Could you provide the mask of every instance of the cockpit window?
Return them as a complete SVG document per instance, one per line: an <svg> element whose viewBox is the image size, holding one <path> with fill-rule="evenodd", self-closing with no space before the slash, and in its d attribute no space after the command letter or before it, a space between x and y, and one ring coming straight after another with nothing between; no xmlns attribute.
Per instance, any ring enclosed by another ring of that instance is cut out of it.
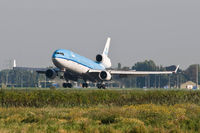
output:
<svg viewBox="0 0 200 133"><path fill-rule="evenodd" d="M59 54L64 56L64 53L60 52L56 52L56 54Z"/></svg>

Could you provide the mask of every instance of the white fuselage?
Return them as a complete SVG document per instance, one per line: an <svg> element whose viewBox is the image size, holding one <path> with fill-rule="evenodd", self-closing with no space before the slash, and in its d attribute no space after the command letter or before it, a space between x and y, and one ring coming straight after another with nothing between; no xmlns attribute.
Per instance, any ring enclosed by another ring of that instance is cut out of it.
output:
<svg viewBox="0 0 200 133"><path fill-rule="evenodd" d="M54 65L62 70L63 70L63 69L67 71L67 70L70 71L80 74L83 74L89 71L89 68L85 66L78 63L74 62L73 61L59 58L54 58L52 59L54 64Z"/></svg>

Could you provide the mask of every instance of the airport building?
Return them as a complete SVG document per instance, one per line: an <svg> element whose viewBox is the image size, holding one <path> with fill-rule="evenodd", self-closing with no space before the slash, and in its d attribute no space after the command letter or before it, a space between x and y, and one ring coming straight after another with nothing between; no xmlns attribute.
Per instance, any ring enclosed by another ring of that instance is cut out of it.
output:
<svg viewBox="0 0 200 133"><path fill-rule="evenodd" d="M181 88L184 89L193 89L200 88L198 87L200 86L196 87L196 83L195 83L191 81L188 81L186 82L182 84L181 83Z"/></svg>

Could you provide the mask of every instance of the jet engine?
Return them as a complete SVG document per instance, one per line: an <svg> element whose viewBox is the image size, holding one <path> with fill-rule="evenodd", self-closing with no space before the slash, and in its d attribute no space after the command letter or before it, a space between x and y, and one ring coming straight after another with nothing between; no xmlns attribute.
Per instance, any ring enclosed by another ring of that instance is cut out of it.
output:
<svg viewBox="0 0 200 133"><path fill-rule="evenodd" d="M54 79L57 75L56 71L53 69L48 69L45 73L46 77L50 79Z"/></svg>
<svg viewBox="0 0 200 133"><path fill-rule="evenodd" d="M102 54L103 55L99 54L96 56L96 61L103 64L106 68L112 67L111 66L111 61L110 60L106 55Z"/></svg>
<svg viewBox="0 0 200 133"><path fill-rule="evenodd" d="M99 77L101 80L105 80L108 81L112 79L112 77L110 73L106 71L102 71L99 73Z"/></svg>

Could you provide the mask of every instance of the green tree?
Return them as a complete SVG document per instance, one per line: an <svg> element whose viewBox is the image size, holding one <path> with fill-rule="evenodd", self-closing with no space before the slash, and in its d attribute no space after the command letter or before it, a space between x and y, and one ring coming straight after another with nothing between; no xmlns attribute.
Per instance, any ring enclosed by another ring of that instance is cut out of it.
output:
<svg viewBox="0 0 200 133"><path fill-rule="evenodd" d="M146 60L143 62L137 62L133 67L132 65L132 70L143 71L154 71L158 70L158 68L153 60ZM141 88L146 86L147 87L156 86L156 76L154 75L149 75L151 76L137 77L137 86Z"/></svg>
<svg viewBox="0 0 200 133"><path fill-rule="evenodd" d="M196 82L196 78L197 74L196 76L197 72L197 64L194 64L190 65L184 72L183 70L183 75L186 79L187 81L191 81ZM198 80L199 78L198 82L200 85L200 67L198 64Z"/></svg>

